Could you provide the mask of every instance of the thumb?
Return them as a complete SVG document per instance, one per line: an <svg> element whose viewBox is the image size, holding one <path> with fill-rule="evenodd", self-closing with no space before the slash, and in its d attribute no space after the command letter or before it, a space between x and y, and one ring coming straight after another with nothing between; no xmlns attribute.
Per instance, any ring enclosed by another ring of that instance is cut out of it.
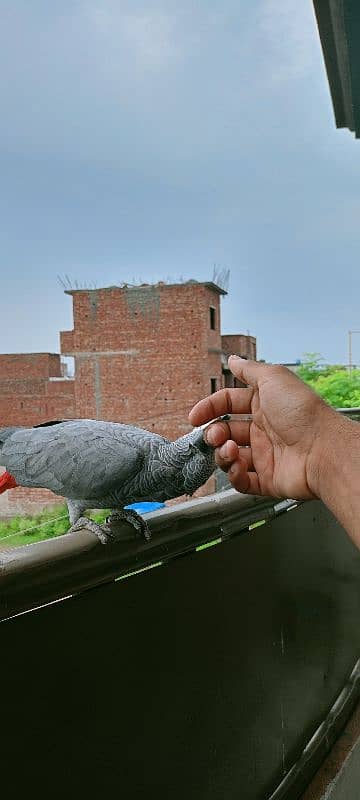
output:
<svg viewBox="0 0 360 800"><path fill-rule="evenodd" d="M234 376L244 383L254 387L258 384L258 380L262 377L268 365L242 358L236 355L230 355L228 361L229 367Z"/></svg>

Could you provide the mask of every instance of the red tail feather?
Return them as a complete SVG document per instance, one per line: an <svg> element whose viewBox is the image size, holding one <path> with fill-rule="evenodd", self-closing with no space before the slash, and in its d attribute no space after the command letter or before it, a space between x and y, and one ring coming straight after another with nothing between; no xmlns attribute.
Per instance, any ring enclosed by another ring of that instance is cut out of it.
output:
<svg viewBox="0 0 360 800"><path fill-rule="evenodd" d="M11 474L6 471L4 473L0 475L0 494L8 490L9 489L17 487L18 485L15 479Z"/></svg>

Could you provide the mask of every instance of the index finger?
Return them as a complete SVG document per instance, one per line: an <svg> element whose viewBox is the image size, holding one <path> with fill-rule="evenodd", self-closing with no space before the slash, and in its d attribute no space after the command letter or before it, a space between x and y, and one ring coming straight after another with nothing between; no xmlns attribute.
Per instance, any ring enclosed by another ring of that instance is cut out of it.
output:
<svg viewBox="0 0 360 800"><path fill-rule="evenodd" d="M253 394L253 389L249 387L246 388L222 389L199 401L191 410L189 416L189 420L192 425L196 426L227 413L231 414L250 413L251 407L251 401Z"/></svg>

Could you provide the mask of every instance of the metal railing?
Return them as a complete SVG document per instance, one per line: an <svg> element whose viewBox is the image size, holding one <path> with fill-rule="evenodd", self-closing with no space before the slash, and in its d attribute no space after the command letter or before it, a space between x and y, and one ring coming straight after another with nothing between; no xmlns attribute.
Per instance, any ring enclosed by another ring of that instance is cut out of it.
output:
<svg viewBox="0 0 360 800"><path fill-rule="evenodd" d="M101 793L105 798L119 791L132 800L155 796L160 800L217 800L223 798L294 800L299 797L359 698L360 608L360 554L332 516L318 500L301 503L240 495L231 489L215 495L155 512L147 517L153 535L150 544L135 538L128 525L119 523L118 542L105 547L87 530L0 553L1 658L3 791L8 795L21 797L31 785L41 785L48 795L55 785L64 797L71 787L81 796ZM14 747L21 731L21 752Z"/></svg>
<svg viewBox="0 0 360 800"><path fill-rule="evenodd" d="M360 407L355 407L351 408L341 408L335 409L338 411L342 414L351 418L355 420L359 420L360 422Z"/></svg>

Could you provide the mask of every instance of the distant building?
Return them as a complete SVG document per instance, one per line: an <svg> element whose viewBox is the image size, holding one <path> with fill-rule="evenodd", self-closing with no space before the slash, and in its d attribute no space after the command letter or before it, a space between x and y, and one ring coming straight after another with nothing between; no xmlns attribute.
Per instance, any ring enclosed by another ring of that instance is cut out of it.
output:
<svg viewBox="0 0 360 800"><path fill-rule="evenodd" d="M230 371L227 364L229 355L237 355L247 359L256 360L257 355L256 342L256 338L250 335L238 334L221 336L222 346L222 365L224 378L223 379L223 386L231 388L241 386L243 386L242 382L235 378Z"/></svg>
<svg viewBox="0 0 360 800"><path fill-rule="evenodd" d="M66 365L61 362L60 354L46 353L28 353L24 354L0 354L0 425L21 425L30 426L46 420L68 418L74 416L75 409L74 400L74 381L66 377L63 370Z"/></svg>
<svg viewBox="0 0 360 800"><path fill-rule="evenodd" d="M299 367L303 365L300 359L298 359L294 362L280 362L279 361L280 365L287 367L290 370L296 373Z"/></svg>
<svg viewBox="0 0 360 800"><path fill-rule="evenodd" d="M60 333L61 355L75 358L75 377L69 379L59 355L47 353L0 355L0 425L32 425L53 419L72 418L93 418L134 424L174 439L191 429L188 420L189 410L197 400L225 386L235 386L236 382L227 367L227 357L232 353L256 359L256 338L248 335L221 335L220 298L227 293L215 283L189 281L177 284L163 283L66 291L72 297L74 329ZM0 515L10 515L9 506L21 495L23 508L24 490L15 489L0 496ZM35 490L28 496L35 502Z"/></svg>

